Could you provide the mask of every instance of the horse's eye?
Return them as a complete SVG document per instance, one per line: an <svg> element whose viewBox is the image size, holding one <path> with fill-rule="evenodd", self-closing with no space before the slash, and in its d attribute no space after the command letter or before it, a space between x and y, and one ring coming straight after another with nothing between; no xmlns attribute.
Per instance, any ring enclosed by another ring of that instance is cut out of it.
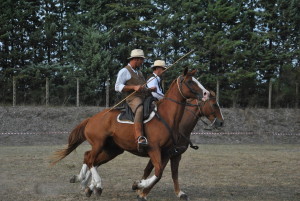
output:
<svg viewBox="0 0 300 201"><path fill-rule="evenodd" d="M189 80L188 83L189 84L194 84L194 81L193 80Z"/></svg>
<svg viewBox="0 0 300 201"><path fill-rule="evenodd" d="M218 108L219 107L218 104L214 103L216 104L213 104L214 109L215 108Z"/></svg>

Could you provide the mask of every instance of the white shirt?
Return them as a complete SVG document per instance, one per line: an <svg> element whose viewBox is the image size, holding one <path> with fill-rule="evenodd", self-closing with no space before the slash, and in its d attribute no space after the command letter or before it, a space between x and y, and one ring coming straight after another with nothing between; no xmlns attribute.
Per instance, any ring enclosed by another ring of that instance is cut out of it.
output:
<svg viewBox="0 0 300 201"><path fill-rule="evenodd" d="M131 75L129 71L124 67L125 68L123 68L118 72L117 79L115 85L115 91L119 92L123 92L122 91L125 86L125 83L129 80L131 79ZM133 71L133 72L138 73L135 69L132 68L130 64L127 65L130 66Z"/></svg>
<svg viewBox="0 0 300 201"><path fill-rule="evenodd" d="M163 98L164 96L164 95L160 87L159 88L159 83L161 80L161 78L154 73L153 73L155 77L155 78L153 77L149 78L147 82L147 86L148 88L155 87L156 87L157 91L155 92L151 92L153 96L159 100Z"/></svg>

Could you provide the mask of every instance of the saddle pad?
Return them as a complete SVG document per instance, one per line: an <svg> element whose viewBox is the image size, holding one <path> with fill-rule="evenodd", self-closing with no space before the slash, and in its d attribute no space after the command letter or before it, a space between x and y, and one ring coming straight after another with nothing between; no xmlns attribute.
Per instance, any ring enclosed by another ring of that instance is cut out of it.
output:
<svg viewBox="0 0 300 201"><path fill-rule="evenodd" d="M120 118L119 118L121 114L121 113L117 116L117 121L120 123L129 124L133 124L135 123L129 120L120 120ZM152 111L147 119L144 119L143 123L146 123L152 120L155 115L155 113L156 112Z"/></svg>

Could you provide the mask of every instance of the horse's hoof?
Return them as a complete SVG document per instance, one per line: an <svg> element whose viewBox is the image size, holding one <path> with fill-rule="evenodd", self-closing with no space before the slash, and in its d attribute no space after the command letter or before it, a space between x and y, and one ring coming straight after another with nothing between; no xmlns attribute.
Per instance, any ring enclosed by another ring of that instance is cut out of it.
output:
<svg viewBox="0 0 300 201"><path fill-rule="evenodd" d="M101 196L102 192L102 188L98 188L97 186L94 190L95 195L97 196Z"/></svg>
<svg viewBox="0 0 300 201"><path fill-rule="evenodd" d="M76 180L77 176L75 175L73 175L70 179L70 183L76 183L77 179Z"/></svg>
<svg viewBox="0 0 300 201"><path fill-rule="evenodd" d="M140 201L146 201L148 200L144 197L137 196L137 200Z"/></svg>
<svg viewBox="0 0 300 201"><path fill-rule="evenodd" d="M85 188L85 193L86 197L90 197L92 195L93 191L89 188L87 188L89 187Z"/></svg>
<svg viewBox="0 0 300 201"><path fill-rule="evenodd" d="M180 197L180 200L184 200L188 201L189 199L187 195L186 194L182 194Z"/></svg>
<svg viewBox="0 0 300 201"><path fill-rule="evenodd" d="M138 186L140 182L141 181L135 181L132 186L132 190L138 190L139 188L139 186Z"/></svg>

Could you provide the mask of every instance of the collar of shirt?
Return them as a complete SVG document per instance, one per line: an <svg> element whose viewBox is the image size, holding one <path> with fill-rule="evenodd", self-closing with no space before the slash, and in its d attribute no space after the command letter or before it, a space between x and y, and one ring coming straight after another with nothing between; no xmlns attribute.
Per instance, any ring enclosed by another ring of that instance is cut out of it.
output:
<svg viewBox="0 0 300 201"><path fill-rule="evenodd" d="M130 66L130 67L133 71L134 73L138 74L137 70L135 70L128 62L128 66Z"/></svg>
<svg viewBox="0 0 300 201"><path fill-rule="evenodd" d="M155 77L159 82L160 80L160 78L157 74L153 73Z"/></svg>

